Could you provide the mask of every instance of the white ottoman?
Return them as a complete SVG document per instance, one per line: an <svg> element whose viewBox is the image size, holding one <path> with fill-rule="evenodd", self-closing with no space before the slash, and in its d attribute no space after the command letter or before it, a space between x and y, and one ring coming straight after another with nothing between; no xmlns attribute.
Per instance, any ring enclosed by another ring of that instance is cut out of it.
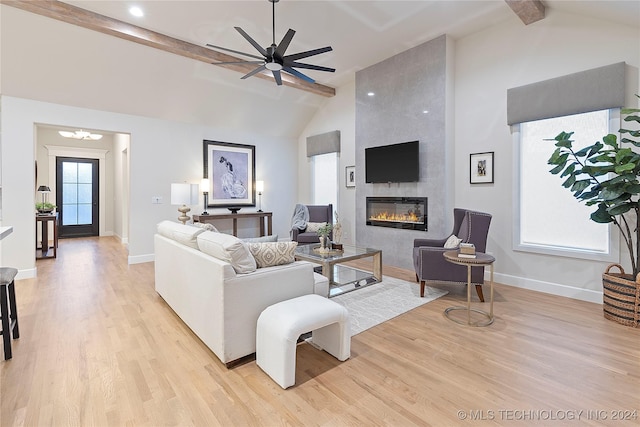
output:
<svg viewBox="0 0 640 427"><path fill-rule="evenodd" d="M313 344L323 349L342 362L350 357L350 345L351 339L349 317L347 309L339 304L316 294L311 294L274 304L268 307L262 312L257 321L256 344L256 361L258 366L283 388L287 388L295 384L296 355L297 341L300 335L311 331Z"/></svg>

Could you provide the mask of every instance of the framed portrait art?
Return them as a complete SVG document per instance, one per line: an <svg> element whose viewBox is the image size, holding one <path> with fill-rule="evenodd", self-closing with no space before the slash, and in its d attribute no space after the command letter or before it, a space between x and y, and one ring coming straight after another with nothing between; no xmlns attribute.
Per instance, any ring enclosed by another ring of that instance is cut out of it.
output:
<svg viewBox="0 0 640 427"><path fill-rule="evenodd" d="M481 153L476 153L470 154L470 184L494 183L494 152L485 152Z"/></svg>
<svg viewBox="0 0 640 427"><path fill-rule="evenodd" d="M356 174L355 166L347 166L345 169L345 179L346 187L354 187L356 186L355 181L355 172Z"/></svg>
<svg viewBox="0 0 640 427"><path fill-rule="evenodd" d="M231 208L256 205L255 182L255 146L224 142L203 140L203 177L208 178L210 189L200 191L208 191L208 208L224 207Z"/></svg>

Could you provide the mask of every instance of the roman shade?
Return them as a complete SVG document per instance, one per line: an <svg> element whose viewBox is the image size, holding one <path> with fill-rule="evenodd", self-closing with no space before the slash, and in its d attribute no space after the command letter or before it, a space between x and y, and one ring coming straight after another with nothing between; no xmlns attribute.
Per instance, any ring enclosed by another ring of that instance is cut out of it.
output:
<svg viewBox="0 0 640 427"><path fill-rule="evenodd" d="M338 130L333 131L313 136L307 137L307 157L308 157L335 152L340 152L340 131Z"/></svg>
<svg viewBox="0 0 640 427"><path fill-rule="evenodd" d="M614 64L551 79L507 90L507 121L509 125L526 122L599 110L623 107L625 99L625 62Z"/></svg>

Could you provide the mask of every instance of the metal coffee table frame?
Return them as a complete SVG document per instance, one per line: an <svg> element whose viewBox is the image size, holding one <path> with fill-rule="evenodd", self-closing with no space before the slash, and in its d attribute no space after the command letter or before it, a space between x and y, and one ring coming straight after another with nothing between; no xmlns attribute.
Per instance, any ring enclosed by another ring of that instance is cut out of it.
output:
<svg viewBox="0 0 640 427"><path fill-rule="evenodd" d="M382 281L382 251L378 249L357 247L344 245L342 252L332 252L325 255L314 250L320 246L316 244L312 245L301 245L297 247L294 255L297 260L302 260L321 265L321 274L329 279L330 286L340 286L346 283L337 283L335 280L336 277L334 268L338 268L338 264L344 263L350 261L369 257L373 257L373 272L366 275L369 277L373 276L373 281L368 280L364 277L359 278L353 282L365 281L366 285L376 283ZM354 290L361 287L356 283ZM342 267L344 268L352 269L351 267ZM356 272L360 270L353 268Z"/></svg>

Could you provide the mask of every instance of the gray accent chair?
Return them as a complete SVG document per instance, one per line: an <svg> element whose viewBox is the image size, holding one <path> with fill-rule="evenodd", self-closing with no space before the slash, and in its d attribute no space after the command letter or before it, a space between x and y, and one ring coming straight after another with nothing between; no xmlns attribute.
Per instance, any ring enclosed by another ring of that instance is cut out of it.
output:
<svg viewBox="0 0 640 427"><path fill-rule="evenodd" d="M307 205L309 212L309 222L316 222L314 223L327 222L333 225L333 208L331 203L327 205ZM308 232L294 228L291 231L291 237L292 241L297 241L299 245L313 244L320 242L319 237L316 232ZM332 240L332 232L328 237Z"/></svg>
<svg viewBox="0 0 640 427"><path fill-rule="evenodd" d="M413 259L416 278L420 283L420 296L424 296L425 285L446 282L452 282L467 285L467 266L450 263L444 258L443 253L453 249L445 249L444 245L449 236L453 233L465 243L474 243L477 252L485 252L488 232L492 216L490 214L458 208L454 208L454 224L452 233L442 239L414 239ZM480 301L484 302L482 287L484 280L484 266L471 267L471 281L475 286Z"/></svg>

